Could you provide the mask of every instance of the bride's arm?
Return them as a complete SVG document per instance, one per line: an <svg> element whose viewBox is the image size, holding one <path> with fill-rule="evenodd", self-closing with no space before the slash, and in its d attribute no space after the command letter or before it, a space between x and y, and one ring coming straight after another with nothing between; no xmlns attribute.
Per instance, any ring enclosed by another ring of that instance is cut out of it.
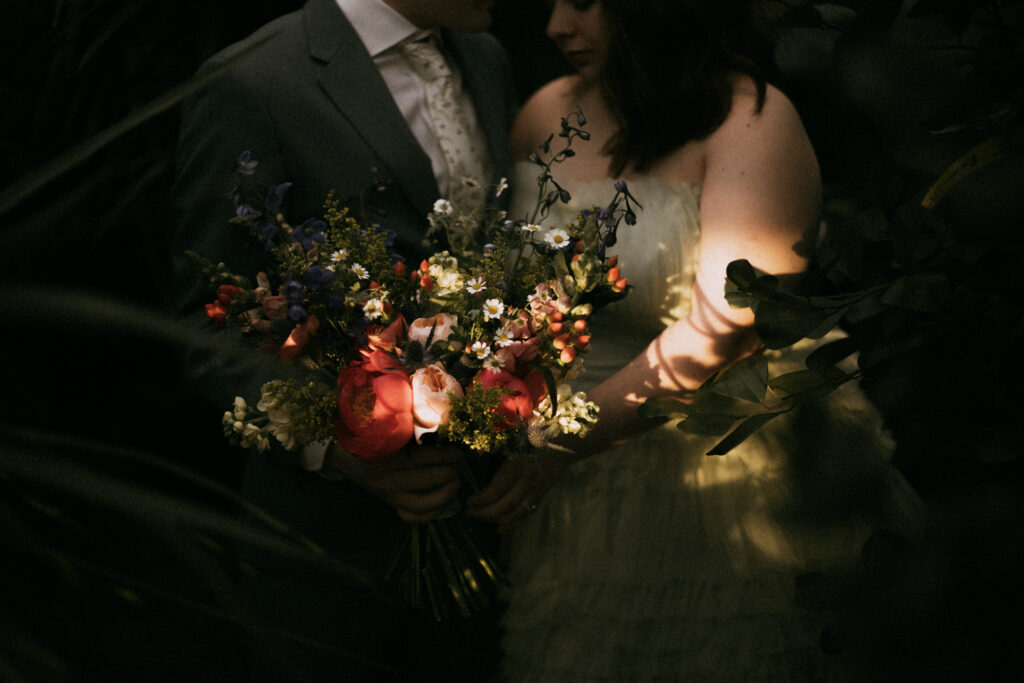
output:
<svg viewBox="0 0 1024 683"><path fill-rule="evenodd" d="M752 96L738 93L728 120L706 141L706 162L700 212L701 227L700 258L690 315L672 324L638 356L587 394L600 406L599 422L586 438L565 443L575 452L570 456L545 455L541 458L508 462L482 492L470 500L469 512L483 519L505 524L528 512L571 461L591 456L659 423L639 416L636 408L647 398L666 395L687 396L711 375L754 351L759 346L750 309L731 309L724 297L724 275L729 262L744 258L763 271L778 274L796 274L806 269L810 238L816 228L820 210L820 182L817 163L799 118L789 101L778 90L770 89L761 114L754 113Z"/></svg>

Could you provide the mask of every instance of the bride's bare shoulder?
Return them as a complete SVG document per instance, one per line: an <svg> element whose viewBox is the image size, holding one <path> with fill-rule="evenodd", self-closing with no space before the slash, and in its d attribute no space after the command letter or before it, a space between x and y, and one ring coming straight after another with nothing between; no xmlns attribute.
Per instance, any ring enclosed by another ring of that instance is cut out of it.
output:
<svg viewBox="0 0 1024 683"><path fill-rule="evenodd" d="M565 76L549 82L536 91L526 102L519 112L512 128L509 145L513 160L524 159L540 145L549 135L559 130L559 120L575 108L575 94L578 86L576 76Z"/></svg>

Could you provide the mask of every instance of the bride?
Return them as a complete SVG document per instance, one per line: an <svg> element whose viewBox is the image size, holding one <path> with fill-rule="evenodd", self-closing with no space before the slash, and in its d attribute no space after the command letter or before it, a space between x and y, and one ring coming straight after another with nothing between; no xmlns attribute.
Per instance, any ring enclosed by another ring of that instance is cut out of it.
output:
<svg viewBox="0 0 1024 683"><path fill-rule="evenodd" d="M829 673L818 643L823 616L794 604L794 576L805 571L841 571L852 566L873 524L889 523L874 512L901 484L887 462L890 447L876 413L850 383L826 400L774 421L725 457L705 456L714 442L637 415L637 406L652 396L689 396L710 375L761 349L750 309L730 309L723 295L726 265L743 258L765 273L796 276L807 267L819 223L821 185L816 158L794 106L765 78L756 35L737 20L742 0L554 0L547 31L578 72L545 85L525 104L512 133L513 158L517 158L515 216L531 205L536 167L524 161L566 114L581 108L592 140L574 146L577 155L554 167L555 179L573 195L570 204L553 206L548 223L570 222L578 211L608 201L614 180L622 177L643 208L637 225L620 229L613 253L635 289L624 300L593 315L593 344L581 386L600 407L600 424L567 456L548 452L536 461L509 461L470 503L469 513L504 526L512 586L505 623L503 674L510 680L819 680ZM809 348L800 345L783 353L767 352L772 374L799 369Z"/></svg>

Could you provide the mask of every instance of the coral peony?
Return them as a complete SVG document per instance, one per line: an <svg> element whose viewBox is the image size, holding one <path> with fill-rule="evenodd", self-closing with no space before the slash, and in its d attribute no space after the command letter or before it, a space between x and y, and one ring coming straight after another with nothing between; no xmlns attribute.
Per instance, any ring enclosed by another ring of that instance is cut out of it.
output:
<svg viewBox="0 0 1024 683"><path fill-rule="evenodd" d="M412 389L408 375L403 370L383 367L384 363L373 364L368 358L352 363L339 373L338 416L336 431L339 444L358 458L367 461L380 461L391 457L411 440L414 426Z"/></svg>

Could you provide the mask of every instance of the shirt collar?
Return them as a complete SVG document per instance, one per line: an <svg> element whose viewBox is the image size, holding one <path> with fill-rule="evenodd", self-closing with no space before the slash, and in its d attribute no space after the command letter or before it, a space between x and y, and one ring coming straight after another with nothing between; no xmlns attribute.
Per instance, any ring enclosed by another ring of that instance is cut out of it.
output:
<svg viewBox="0 0 1024 683"><path fill-rule="evenodd" d="M381 0L336 0L337 4L356 32L372 58L377 56L413 36L420 37L429 32L422 30Z"/></svg>

